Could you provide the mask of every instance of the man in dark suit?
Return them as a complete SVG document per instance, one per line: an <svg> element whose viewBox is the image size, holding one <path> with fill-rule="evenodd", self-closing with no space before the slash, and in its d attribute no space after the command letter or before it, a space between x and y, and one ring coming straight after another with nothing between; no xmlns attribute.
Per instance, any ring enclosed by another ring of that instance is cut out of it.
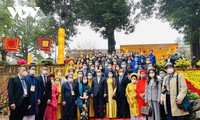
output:
<svg viewBox="0 0 200 120"><path fill-rule="evenodd" d="M175 60L172 58L170 54L168 54L168 58L166 59L166 63L170 63L175 64Z"/></svg>
<svg viewBox="0 0 200 120"><path fill-rule="evenodd" d="M84 63L83 65L83 69L82 73L83 71L83 76L87 76L87 74L91 71L89 71L86 63Z"/></svg>
<svg viewBox="0 0 200 120"><path fill-rule="evenodd" d="M7 90L8 90L9 105L10 111L11 112L9 118L9 120L22 120L24 115L24 112L28 110L31 106L31 101L29 95L30 97L30 86L28 82L24 77L28 75L28 74L25 67L24 66L20 66L19 68L18 66L18 75L16 77L12 78L9 79Z"/></svg>
<svg viewBox="0 0 200 120"><path fill-rule="evenodd" d="M48 68L47 66L43 66L42 70L42 74L36 78L38 79L40 85L40 89L41 103L39 105L39 112L35 119L36 120L43 120L44 116L44 114L47 104L49 104L52 97L52 86L50 78L48 76Z"/></svg>
<svg viewBox="0 0 200 120"><path fill-rule="evenodd" d="M97 77L94 77L93 80L91 90L91 95L93 98L94 104L95 118L99 117L102 118L104 117L104 112L103 108L104 104L104 99L107 95L106 79L105 77L102 77L101 69L100 71L98 68L97 73ZM100 110L100 112L98 112L98 111L98 106Z"/></svg>
<svg viewBox="0 0 200 120"><path fill-rule="evenodd" d="M126 103L127 103L127 100L125 94L126 94L125 91L126 87L129 82L128 77L124 74L124 70L122 69L119 70L119 75L116 80L117 80L117 89L116 94L117 98L118 116L120 118L125 118L126 112L127 107L128 107Z"/></svg>
<svg viewBox="0 0 200 120"><path fill-rule="evenodd" d="M76 82L75 84L73 81L73 77L74 76L70 75L68 77L68 82L65 82L62 86L62 105L64 106L63 113L64 113L62 119L63 120L74 120L75 118L75 108L76 110L75 102L77 99L77 94L76 94L78 89L77 88Z"/></svg>

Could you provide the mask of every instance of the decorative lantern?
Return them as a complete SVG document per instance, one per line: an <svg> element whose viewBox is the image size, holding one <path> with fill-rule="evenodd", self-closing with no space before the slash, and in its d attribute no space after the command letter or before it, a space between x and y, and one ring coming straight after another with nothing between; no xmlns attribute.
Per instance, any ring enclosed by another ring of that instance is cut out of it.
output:
<svg viewBox="0 0 200 120"><path fill-rule="evenodd" d="M51 38L38 38L38 43L39 49L46 52L50 52L50 51L52 44L53 39Z"/></svg>
<svg viewBox="0 0 200 120"><path fill-rule="evenodd" d="M18 49L20 42L20 38L9 38L5 37L2 39L3 45L4 50L9 51L16 52Z"/></svg>

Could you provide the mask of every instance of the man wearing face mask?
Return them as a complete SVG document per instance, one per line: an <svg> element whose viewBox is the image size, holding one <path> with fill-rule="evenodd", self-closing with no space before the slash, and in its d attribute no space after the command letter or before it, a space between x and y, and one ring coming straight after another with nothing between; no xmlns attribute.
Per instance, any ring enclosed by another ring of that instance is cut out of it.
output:
<svg viewBox="0 0 200 120"><path fill-rule="evenodd" d="M108 75L109 71L112 71L114 78L116 77L116 73L112 68L112 63L110 63L109 62L108 67L105 71L106 78L110 77Z"/></svg>
<svg viewBox="0 0 200 120"><path fill-rule="evenodd" d="M35 120L35 116L37 115L39 111L38 109L38 105L39 105L41 101L40 100L40 85L38 79L34 76L36 73L36 66L33 64L29 66L29 75L27 76L25 76L25 80L26 78L30 85L30 91L31 95L30 93L31 103L31 107L27 112L26 110L25 115L23 119L24 120Z"/></svg>
<svg viewBox="0 0 200 120"><path fill-rule="evenodd" d="M97 72L97 77L93 78L93 80L91 90L91 95L93 98L94 104L95 118L99 118L97 117L103 118L104 116L104 108L103 110L104 103L104 99L107 95L107 89L106 82L106 78L102 76L102 74L101 70L98 69ZM99 107L99 111L98 113L98 109Z"/></svg>
<svg viewBox="0 0 200 120"><path fill-rule="evenodd" d="M39 105L39 111L38 115L37 115L35 120L43 120L44 116L44 114L47 104L49 104L52 97L52 86L50 78L48 76L48 68L47 66L43 66L42 69L42 74L39 76L37 78L39 82L40 86L40 93L41 103Z"/></svg>
<svg viewBox="0 0 200 120"><path fill-rule="evenodd" d="M125 75L127 75L127 74L126 61L124 61L121 63L121 67L123 70Z"/></svg>
<svg viewBox="0 0 200 120"><path fill-rule="evenodd" d="M166 69L168 74L164 79L163 81L163 85L162 90L166 89L165 90L161 96L161 103L164 104L165 108L166 108L165 111L167 114L169 120L185 120L188 118L185 116L189 114L189 112L188 112L178 108L177 104L181 104L183 100L187 93L187 87L185 79L183 75L179 73L179 74L175 72L175 70L173 64L169 63L168 62L165 66ZM178 88L179 92L177 96L176 92L177 94L177 76L178 78Z"/></svg>
<svg viewBox="0 0 200 120"><path fill-rule="evenodd" d="M87 76L87 75L89 72L90 71L86 68L88 68L86 63L84 63L83 65L83 69L82 73L83 71L83 76Z"/></svg>
<svg viewBox="0 0 200 120"><path fill-rule="evenodd" d="M98 76L96 74L95 68L93 63L90 68L90 71L87 73L92 73L93 77L94 77Z"/></svg>
<svg viewBox="0 0 200 120"><path fill-rule="evenodd" d="M148 51L150 52L149 56L148 56L153 64L154 66L156 63L156 58L154 54L153 56L153 50Z"/></svg>
<svg viewBox="0 0 200 120"><path fill-rule="evenodd" d="M8 86L7 85L8 95L9 103L10 113L9 120L22 120L24 116L24 112L28 111L31 107L30 89L30 85L26 79L24 77L28 75L28 74L25 67L24 66L20 66L19 68L18 66L18 75L15 77L9 79Z"/></svg>
<svg viewBox="0 0 200 120"><path fill-rule="evenodd" d="M126 110L128 106L127 101L125 94L125 90L127 85L128 85L129 81L127 76L125 75L124 70L125 69L120 69L119 71L119 75L120 76L116 77L117 85L116 95L117 97L117 102L118 118L125 118L126 116L127 111Z"/></svg>
<svg viewBox="0 0 200 120"><path fill-rule="evenodd" d="M77 99L77 95L78 97L77 92L78 92L76 83L73 82L73 76L71 75L68 76L68 81L63 84L62 87L62 97L63 113L64 113L62 117L62 120L74 120L75 118L75 111L76 109L75 102Z"/></svg>

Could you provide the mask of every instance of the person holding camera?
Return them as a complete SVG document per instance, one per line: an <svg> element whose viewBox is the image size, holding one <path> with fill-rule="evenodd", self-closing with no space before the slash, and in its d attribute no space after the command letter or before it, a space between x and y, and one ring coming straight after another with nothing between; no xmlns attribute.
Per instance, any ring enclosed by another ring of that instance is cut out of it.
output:
<svg viewBox="0 0 200 120"><path fill-rule="evenodd" d="M168 62L165 66L166 69L168 74L164 79L163 82L162 91L161 100L161 104L164 104L166 113L167 113L168 120L187 120L186 114L187 115L190 113L188 112L178 108L178 104L179 106L182 102L187 93L187 87L185 79L183 75L176 72L175 71L173 64L169 63ZM177 94L177 79L178 80L179 87L178 85L179 92L178 90L178 96Z"/></svg>

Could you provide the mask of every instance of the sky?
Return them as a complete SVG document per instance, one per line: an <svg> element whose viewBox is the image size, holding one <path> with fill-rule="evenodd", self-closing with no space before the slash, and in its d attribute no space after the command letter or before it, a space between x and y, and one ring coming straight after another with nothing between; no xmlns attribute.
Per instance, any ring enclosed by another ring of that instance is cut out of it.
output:
<svg viewBox="0 0 200 120"><path fill-rule="evenodd" d="M145 21L144 20L137 24L136 27L135 31L132 33L127 35L122 32L115 32L116 48L117 49L121 48L120 47L120 45L139 44L150 44L169 43L175 43L175 40L178 38L182 38L183 36L184 35L177 33L179 32L173 29L172 29L168 22L162 22L162 21L155 18L152 18ZM69 45L71 49L81 48L80 47L80 45L83 45L85 49L90 49L92 44L93 46L94 44L94 48L99 49L106 49L108 48L107 41L101 37L99 33L97 33L90 28L90 26L77 26L79 34L75 37L72 38L73 41Z"/></svg>

